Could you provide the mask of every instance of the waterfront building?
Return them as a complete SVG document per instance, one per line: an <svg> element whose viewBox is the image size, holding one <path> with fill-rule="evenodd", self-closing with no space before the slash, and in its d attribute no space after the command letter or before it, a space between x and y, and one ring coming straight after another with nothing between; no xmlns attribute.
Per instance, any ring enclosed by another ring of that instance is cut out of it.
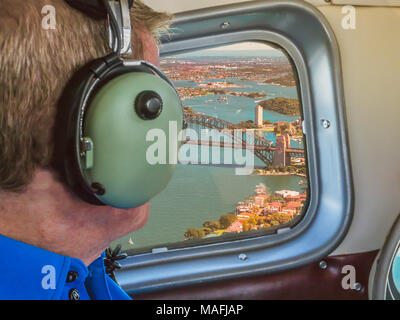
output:
<svg viewBox="0 0 400 320"><path fill-rule="evenodd" d="M238 205L236 208L236 213L239 214L247 212L251 212L251 208L249 206L243 205Z"/></svg>
<svg viewBox="0 0 400 320"><path fill-rule="evenodd" d="M286 206L288 209L292 209L297 210L297 209L302 207L302 206L301 202L293 201L291 201L287 203Z"/></svg>
<svg viewBox="0 0 400 320"><path fill-rule="evenodd" d="M279 202L271 202L264 210L264 214L267 214L281 211L282 209L282 204Z"/></svg>
<svg viewBox="0 0 400 320"><path fill-rule="evenodd" d="M288 196L292 196L291 197L300 195L300 193L296 191L286 190L279 190L281 191L276 191L275 194L284 197L282 198L287 198Z"/></svg>
<svg viewBox="0 0 400 320"><path fill-rule="evenodd" d="M254 204L251 200L247 200L246 199L245 204L249 209L252 209L254 205Z"/></svg>
<svg viewBox="0 0 400 320"><path fill-rule="evenodd" d="M251 216L255 216L250 213L243 213L238 215L237 214L237 218L241 220L245 220L245 221L250 219Z"/></svg>
<svg viewBox="0 0 400 320"><path fill-rule="evenodd" d="M264 194L260 195L259 195L255 197L255 205L260 207L264 207L265 204L268 200L269 198L270 197Z"/></svg>
<svg viewBox="0 0 400 320"><path fill-rule="evenodd" d="M297 211L295 209L291 209L286 207L282 209L282 213L286 213L285 214L290 216L292 219L293 217L296 213Z"/></svg>
<svg viewBox="0 0 400 320"><path fill-rule="evenodd" d="M302 200L301 195L287 195L289 196L285 197L285 200L288 201L292 201L297 202L295 201L300 201Z"/></svg>
<svg viewBox="0 0 400 320"><path fill-rule="evenodd" d="M289 123L285 121L278 121L277 120L276 125L280 127L281 126L289 126Z"/></svg>

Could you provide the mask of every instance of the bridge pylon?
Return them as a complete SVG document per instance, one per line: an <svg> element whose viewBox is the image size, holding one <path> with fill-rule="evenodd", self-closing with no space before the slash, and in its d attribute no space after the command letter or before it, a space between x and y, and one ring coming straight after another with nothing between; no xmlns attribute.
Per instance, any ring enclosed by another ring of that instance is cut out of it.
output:
<svg viewBox="0 0 400 320"><path fill-rule="evenodd" d="M290 164L290 155L287 151L290 147L290 136L286 133L285 133L276 137L275 150L272 161L272 164L274 168L278 168L282 166L286 166Z"/></svg>

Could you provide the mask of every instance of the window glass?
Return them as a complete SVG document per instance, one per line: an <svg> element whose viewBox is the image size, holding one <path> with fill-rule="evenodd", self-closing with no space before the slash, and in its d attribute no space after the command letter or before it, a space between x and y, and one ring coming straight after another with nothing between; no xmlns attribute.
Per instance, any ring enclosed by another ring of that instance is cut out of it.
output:
<svg viewBox="0 0 400 320"><path fill-rule="evenodd" d="M173 178L165 190L151 201L150 217L145 227L116 241L125 251L130 249L132 253L165 247L169 248L258 236L295 223L300 219L307 203L308 183L301 112L295 70L286 54L279 48L264 43L246 42L162 58L160 67L175 85L184 105L184 116L186 124L185 139L179 153L179 163Z"/></svg>

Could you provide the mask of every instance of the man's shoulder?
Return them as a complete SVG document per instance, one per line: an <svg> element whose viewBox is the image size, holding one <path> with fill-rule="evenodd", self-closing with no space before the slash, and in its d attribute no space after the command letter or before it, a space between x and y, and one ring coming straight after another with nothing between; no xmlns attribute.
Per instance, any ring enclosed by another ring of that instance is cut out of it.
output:
<svg viewBox="0 0 400 320"><path fill-rule="evenodd" d="M65 256L10 238L0 235L0 251L2 255L0 262L0 300L42 300L77 299L126 300L131 298L105 273L104 262L104 253L87 268L81 260Z"/></svg>
<svg viewBox="0 0 400 320"><path fill-rule="evenodd" d="M0 251L3 257L0 262L0 299L53 299L57 297L58 293L56 288L57 282L60 282L62 277L66 275L68 267L68 261L65 257L51 252L19 241L0 235Z"/></svg>

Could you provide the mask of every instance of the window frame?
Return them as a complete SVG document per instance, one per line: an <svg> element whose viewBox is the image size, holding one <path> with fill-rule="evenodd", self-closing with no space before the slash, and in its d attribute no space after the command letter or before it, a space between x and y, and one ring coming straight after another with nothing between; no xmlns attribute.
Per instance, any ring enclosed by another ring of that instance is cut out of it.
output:
<svg viewBox="0 0 400 320"><path fill-rule="evenodd" d="M172 33L161 38L160 55L165 56L240 42L257 41L273 43L285 50L294 64L299 82L299 97L303 115L303 127L307 156L309 188L307 211L303 213L303 219L292 227L279 229L277 233L243 239L169 250L157 248L156 252L133 255L121 262L123 268L116 273L118 283L131 295L174 287L249 275L282 271L317 261L332 252L340 243L346 234L351 221L353 209L353 188L346 129L346 121L339 48L332 30L320 12L309 4L296 1L258 1L258 2L238 4L193 11L177 15L172 26Z"/></svg>

